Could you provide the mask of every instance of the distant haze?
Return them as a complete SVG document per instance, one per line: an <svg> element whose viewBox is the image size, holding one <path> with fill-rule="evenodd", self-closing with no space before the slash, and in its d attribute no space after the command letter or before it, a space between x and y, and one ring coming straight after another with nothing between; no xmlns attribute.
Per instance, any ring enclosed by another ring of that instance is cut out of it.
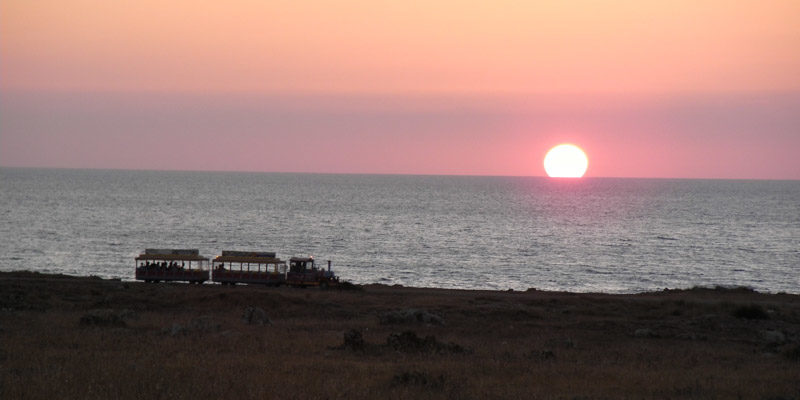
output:
<svg viewBox="0 0 800 400"><path fill-rule="evenodd" d="M567 1L547 3L438 1L418 3L362 1L230 2L154 1L7 0L0 3L0 166L357 173L508 175L544 175L542 160L548 148L566 142L581 146L589 157L589 176L763 179L800 179L800 23L800 1L715 1L613 2Z"/></svg>

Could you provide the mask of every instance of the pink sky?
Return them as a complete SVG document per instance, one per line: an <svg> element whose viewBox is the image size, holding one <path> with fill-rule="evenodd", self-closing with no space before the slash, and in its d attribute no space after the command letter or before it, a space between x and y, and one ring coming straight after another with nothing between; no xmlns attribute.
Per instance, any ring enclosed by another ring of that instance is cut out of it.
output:
<svg viewBox="0 0 800 400"><path fill-rule="evenodd" d="M798 1L707 1L621 2L565 1L552 3L436 1L419 3L362 1L268 2L237 0L210 3L191 1L6 0L0 3L0 166L426 174L543 175L542 159L549 148L565 141L581 146L591 159L587 176L800 179L800 26Z"/></svg>

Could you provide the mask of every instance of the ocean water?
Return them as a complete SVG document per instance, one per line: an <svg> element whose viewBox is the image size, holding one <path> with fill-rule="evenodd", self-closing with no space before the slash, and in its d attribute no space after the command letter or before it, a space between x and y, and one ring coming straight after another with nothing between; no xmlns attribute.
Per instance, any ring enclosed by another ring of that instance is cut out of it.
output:
<svg viewBox="0 0 800 400"><path fill-rule="evenodd" d="M579 180L556 180L532 177L399 176L26 169L0 168L0 270L22 270L133 279L134 257L146 248L198 248L202 254L213 258L224 250L276 251L281 258L309 254L324 262L332 259L334 269L343 279L356 283L400 284L407 286L476 289L529 289L619 293L713 285L746 286L762 291L800 293L800 181L750 181L587 178Z"/></svg>

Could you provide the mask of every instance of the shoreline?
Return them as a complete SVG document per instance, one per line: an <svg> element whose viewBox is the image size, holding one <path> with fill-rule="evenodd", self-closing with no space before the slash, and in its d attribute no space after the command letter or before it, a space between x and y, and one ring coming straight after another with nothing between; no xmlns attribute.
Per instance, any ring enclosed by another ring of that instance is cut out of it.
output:
<svg viewBox="0 0 800 400"><path fill-rule="evenodd" d="M759 293L745 288L699 288L627 294L441 289L378 285L352 285L339 289L204 285L153 283L25 272L0 272L0 398L154 398L232 398L621 398L800 398L800 299L799 295Z"/></svg>
<svg viewBox="0 0 800 400"><path fill-rule="evenodd" d="M779 295L800 296L800 293L795 293L783 291L766 291L743 285L700 285L684 288L667 288L651 290L624 292L578 291L541 289L533 287L522 290L517 290L512 288L502 289L458 288L412 286L397 284L373 283L354 283L342 280L343 283L363 288L368 287L376 287L441 290L446 291L468 291L498 293L520 293L533 292L557 294L592 295L631 296L675 292L698 291L714 291L719 292L732 291L749 292L767 295ZM134 278L130 279L101 277L97 275L73 275L62 273L54 273L31 270L13 270L9 271L0 271L0 275L8 277L16 275L32 275L28 279L84 279L101 280L114 282L145 283ZM219 286L217 282L207 281L200 286ZM159 282L163 284L185 284L185 282L169 282ZM248 284L239 284L236 286L248 286ZM258 286L256 283L249 286ZM23 277L14 277L18 279Z"/></svg>

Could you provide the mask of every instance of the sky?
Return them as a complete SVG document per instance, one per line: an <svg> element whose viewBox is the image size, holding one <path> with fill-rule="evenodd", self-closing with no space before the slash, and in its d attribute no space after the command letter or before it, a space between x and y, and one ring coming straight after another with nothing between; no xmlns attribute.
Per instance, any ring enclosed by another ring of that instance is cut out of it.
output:
<svg viewBox="0 0 800 400"><path fill-rule="evenodd" d="M589 158L588 177L620 177L759 179L800 179L800 2L795 0L729 1L446 1L409 2L369 0L305 1L197 1L5 0L0 3L0 166L294 172L544 176L542 161L548 149L563 142L582 146Z"/></svg>

